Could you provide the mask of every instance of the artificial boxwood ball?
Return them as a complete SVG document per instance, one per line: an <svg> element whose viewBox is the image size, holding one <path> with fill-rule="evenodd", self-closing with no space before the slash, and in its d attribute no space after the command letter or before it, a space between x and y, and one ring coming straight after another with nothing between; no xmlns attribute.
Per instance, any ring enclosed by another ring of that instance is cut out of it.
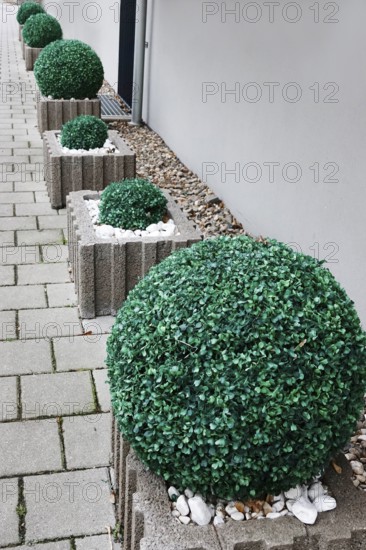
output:
<svg viewBox="0 0 366 550"><path fill-rule="evenodd" d="M44 48L40 54L34 65L34 74L38 85L43 96L51 96L55 99L76 99L95 98L103 82L104 75L102 63L97 55L91 47L81 41L75 40L56 40Z"/></svg>
<svg viewBox="0 0 366 550"><path fill-rule="evenodd" d="M82 149L86 150L104 147L103 146L108 137L108 128L105 122L95 116L87 115L81 115L63 125L61 132L61 145L70 149Z"/></svg>
<svg viewBox="0 0 366 550"><path fill-rule="evenodd" d="M133 230L139 229L144 230L149 225L161 221L166 211L167 200L161 190L147 180L141 179L127 179L121 182L113 182L106 187L102 194L99 207L99 219L101 223L123 228Z"/></svg>
<svg viewBox="0 0 366 550"><path fill-rule="evenodd" d="M60 25L56 18L44 13L30 16L27 20L22 31L24 41L28 46L36 48L42 48L54 41L62 38L62 30Z"/></svg>
<svg viewBox="0 0 366 550"><path fill-rule="evenodd" d="M260 242L241 236L236 238L222 237L207 240L175 253L153 268L133 289L119 312L107 345L109 375L113 407L120 429L144 464L175 486L231 499L274 494L311 480L346 442L352 433L362 408L366 376L366 338L352 302L330 272L317 260L294 251L284 244L272 240Z"/></svg>
<svg viewBox="0 0 366 550"><path fill-rule="evenodd" d="M41 13L45 13L45 11L43 7L39 4L35 2L24 2L19 8L16 16L17 20L20 25L24 25L28 18L33 15Z"/></svg>

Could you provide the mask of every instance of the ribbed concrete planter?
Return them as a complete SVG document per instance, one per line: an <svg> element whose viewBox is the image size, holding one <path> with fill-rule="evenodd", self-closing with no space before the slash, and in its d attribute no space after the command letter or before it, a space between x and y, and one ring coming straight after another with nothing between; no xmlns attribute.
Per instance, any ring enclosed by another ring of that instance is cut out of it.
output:
<svg viewBox="0 0 366 550"><path fill-rule="evenodd" d="M20 37L21 45L22 58L25 59L25 45L22 34L21 32L21 39Z"/></svg>
<svg viewBox="0 0 366 550"><path fill-rule="evenodd" d="M91 99L69 100L58 99L56 100L46 98L37 93L37 112L38 128L41 134L46 131L56 130L60 130L63 124L72 119L80 115L93 115L100 118L101 114L101 102L99 98Z"/></svg>
<svg viewBox="0 0 366 550"><path fill-rule="evenodd" d="M108 131L109 138L119 151L118 153L108 153L97 155L74 155L63 153L57 138L59 131L46 131L44 135L43 143L44 155L45 179L52 208L59 208L66 205L66 197L70 192L86 189L95 191L101 191L111 182L135 177L135 155L116 131Z"/></svg>
<svg viewBox="0 0 366 550"><path fill-rule="evenodd" d="M22 33L23 25L19 25L18 30L18 37L19 41L22 41Z"/></svg>
<svg viewBox="0 0 366 550"><path fill-rule="evenodd" d="M180 248L185 248L201 240L201 234L185 216L175 202L167 193L163 191L168 200L167 211L178 227L180 234L169 238L159 237L127 238L123 240L97 238L84 199L87 198L96 198L100 196L90 191L69 194L67 202L69 260L71 265L82 318L93 318L99 315L115 315L126 298L128 293L153 265L157 264L172 252Z"/></svg>
<svg viewBox="0 0 366 550"><path fill-rule="evenodd" d="M113 438L112 442L117 496L117 520L123 529L124 539L123 550L366 550L366 494L355 488L351 480L351 469L343 454L337 458L337 463L344 469L340 476L332 468L328 469L325 476L325 482L337 500L337 508L332 511L320 514L314 526L305 526L293 517L285 517L273 520L254 520L239 522L230 519L228 523L215 527L213 525L202 527L191 525L185 526L180 524L171 516L170 505L164 481L146 469L120 434L115 422L113 422Z"/></svg>
<svg viewBox="0 0 366 550"><path fill-rule="evenodd" d="M37 48L31 47L25 44L24 49L25 47L25 66L27 71L33 71L34 67L34 64L39 55L42 50L42 48Z"/></svg>

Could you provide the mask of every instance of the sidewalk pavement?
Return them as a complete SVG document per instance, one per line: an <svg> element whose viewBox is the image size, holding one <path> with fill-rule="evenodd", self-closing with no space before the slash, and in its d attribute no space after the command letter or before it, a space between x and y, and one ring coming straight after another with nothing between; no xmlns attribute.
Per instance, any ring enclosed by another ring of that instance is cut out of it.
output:
<svg viewBox="0 0 366 550"><path fill-rule="evenodd" d="M16 6L3 2L0 6L1 11L0 34L1 97L0 108L0 548L44 550L111 550L112 546L108 532L114 530L114 512L111 495L110 446L110 403L104 362L106 338L114 318L105 318L83 322L79 316L67 262L66 210L53 210L50 206L43 177L42 140L37 129L34 76L32 72L26 72L21 53L16 17Z"/></svg>

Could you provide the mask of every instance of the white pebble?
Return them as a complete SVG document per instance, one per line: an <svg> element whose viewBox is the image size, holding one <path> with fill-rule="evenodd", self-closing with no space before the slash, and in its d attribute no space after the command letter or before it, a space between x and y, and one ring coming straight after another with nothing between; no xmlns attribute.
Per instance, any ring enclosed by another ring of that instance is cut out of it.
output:
<svg viewBox="0 0 366 550"><path fill-rule="evenodd" d="M356 475L363 475L364 473L364 467L362 463L355 461L351 461L350 464L353 471Z"/></svg>
<svg viewBox="0 0 366 550"><path fill-rule="evenodd" d="M287 491L284 494L287 499L295 500L301 497L303 493L303 488L299 485Z"/></svg>
<svg viewBox="0 0 366 550"><path fill-rule="evenodd" d="M295 504L295 500L291 499L290 499L286 501L286 506L290 513L291 511L292 513L292 509L294 502Z"/></svg>
<svg viewBox="0 0 366 550"><path fill-rule="evenodd" d="M180 514L178 510L173 510L172 512L172 516L174 517L178 517L179 519Z"/></svg>
<svg viewBox="0 0 366 550"><path fill-rule="evenodd" d="M106 225L102 225L98 227L96 232L97 236L97 237L104 238L109 238L114 236L114 229L112 226Z"/></svg>
<svg viewBox="0 0 366 550"><path fill-rule="evenodd" d="M171 501L172 500L174 499L174 497L178 498L180 495L179 491L173 486L170 486L168 490L168 495Z"/></svg>
<svg viewBox="0 0 366 550"><path fill-rule="evenodd" d="M283 509L285 505L285 502L282 500L281 500L274 502L272 505L272 511L275 512L281 512Z"/></svg>
<svg viewBox="0 0 366 550"><path fill-rule="evenodd" d="M281 514L277 512L272 512L268 514L267 513L266 518L271 519L275 519L281 517Z"/></svg>
<svg viewBox="0 0 366 550"><path fill-rule="evenodd" d="M217 515L214 518L213 523L215 526L224 524L225 522L223 518Z"/></svg>
<svg viewBox="0 0 366 550"><path fill-rule="evenodd" d="M310 500L303 496L302 496L296 500L292 507L292 513L303 523L311 525L315 523L318 513L316 508L310 501Z"/></svg>
<svg viewBox="0 0 366 550"><path fill-rule="evenodd" d="M150 225L146 227L146 231L149 233L151 233L159 230L159 228L157 224L150 224Z"/></svg>
<svg viewBox="0 0 366 550"><path fill-rule="evenodd" d="M180 512L181 516L187 516L189 513L189 508L186 497L184 495L180 495L177 500L176 503L176 507L179 512Z"/></svg>
<svg viewBox="0 0 366 550"><path fill-rule="evenodd" d="M324 490L322 484L323 483L317 482L312 484L308 490L308 498L312 501L324 495Z"/></svg>
<svg viewBox="0 0 366 550"><path fill-rule="evenodd" d="M211 519L211 512L207 505L200 496L196 496L188 499L188 504L190 508L192 521L200 525L206 525L210 523Z"/></svg>
<svg viewBox="0 0 366 550"><path fill-rule="evenodd" d="M231 514L231 518L236 521L240 521L244 520L244 516L245 517L243 513L237 511L237 512Z"/></svg>
<svg viewBox="0 0 366 550"><path fill-rule="evenodd" d="M179 519L180 522L185 525L188 525L191 521L190 517L186 516L180 516Z"/></svg>
<svg viewBox="0 0 366 550"><path fill-rule="evenodd" d="M323 495L313 500L313 504L316 508L318 512L324 512L332 510L336 508L337 506L336 500L332 497L328 495Z"/></svg>
<svg viewBox="0 0 366 550"><path fill-rule="evenodd" d="M234 504L235 503L230 502L225 508L226 513L229 515L238 511Z"/></svg>
<svg viewBox="0 0 366 550"><path fill-rule="evenodd" d="M190 499L188 498L193 498L194 494L192 490L191 492L191 490L187 488L188 489L185 489L184 493L187 498Z"/></svg>

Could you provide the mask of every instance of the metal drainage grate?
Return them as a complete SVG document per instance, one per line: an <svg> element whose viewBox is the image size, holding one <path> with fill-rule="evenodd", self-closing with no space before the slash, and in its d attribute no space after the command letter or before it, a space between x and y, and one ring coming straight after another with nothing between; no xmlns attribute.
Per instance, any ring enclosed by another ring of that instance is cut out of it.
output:
<svg viewBox="0 0 366 550"><path fill-rule="evenodd" d="M101 103L101 116L102 120L107 121L117 121L122 120L129 121L131 120L131 116L128 112L123 110L120 103L111 95L100 95Z"/></svg>

